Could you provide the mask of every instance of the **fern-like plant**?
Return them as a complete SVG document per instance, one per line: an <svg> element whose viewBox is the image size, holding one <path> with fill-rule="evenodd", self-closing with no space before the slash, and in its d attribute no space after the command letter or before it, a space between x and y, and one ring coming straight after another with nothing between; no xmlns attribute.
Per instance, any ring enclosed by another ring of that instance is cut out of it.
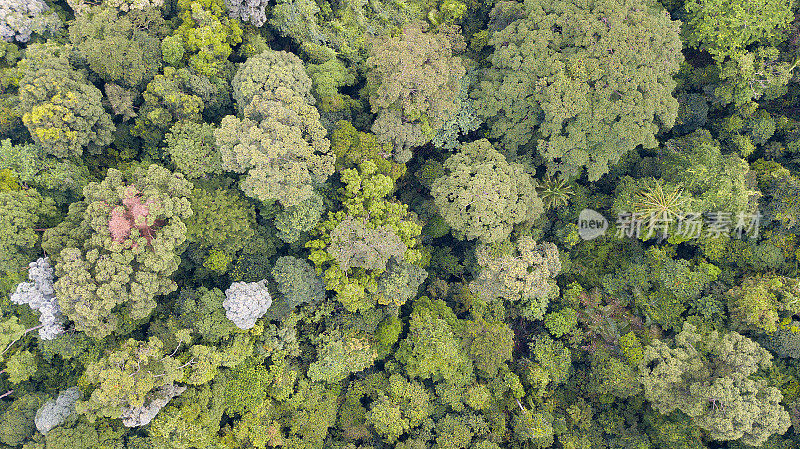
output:
<svg viewBox="0 0 800 449"><path fill-rule="evenodd" d="M688 207L691 199L683 195L683 188L678 185L665 184L660 180L655 180L646 183L644 187L635 194L633 206L633 212L642 219L642 226L654 226L660 224L674 223L683 218L687 205Z"/></svg>
<svg viewBox="0 0 800 449"><path fill-rule="evenodd" d="M543 180L539 181L537 188L538 195L547 209L554 209L565 206L569 203L570 198L575 194L574 190L569 182L558 176L554 178L547 174Z"/></svg>

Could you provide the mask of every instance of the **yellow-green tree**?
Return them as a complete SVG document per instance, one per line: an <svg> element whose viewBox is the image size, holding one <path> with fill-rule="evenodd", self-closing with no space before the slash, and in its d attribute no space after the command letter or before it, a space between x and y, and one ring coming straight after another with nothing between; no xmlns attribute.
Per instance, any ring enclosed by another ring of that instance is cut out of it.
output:
<svg viewBox="0 0 800 449"><path fill-rule="evenodd" d="M660 340L655 340L647 347L639 364L640 376L646 397L659 412L666 414L679 410L691 417L695 424L706 431L709 437L716 440L739 440L751 446L760 446L771 434L783 434L791 424L789 414L780 403L783 396L776 387L768 386L765 380L756 380L750 377L761 368L769 368L772 364L770 353L751 340L735 332L721 334L717 331L703 332L687 322L680 333L675 337L674 346Z"/></svg>
<svg viewBox="0 0 800 449"><path fill-rule="evenodd" d="M49 153L59 157L80 156L86 148L95 153L111 142L115 128L110 116L102 106L102 92L87 80L85 74L72 68L68 59L69 47L50 44L32 44L26 51L26 57L18 64L23 73L19 83L19 110L22 114L22 121L28 129L34 141Z"/></svg>
<svg viewBox="0 0 800 449"><path fill-rule="evenodd" d="M391 178L378 172L375 163L368 161L360 165L358 169L344 169L340 175L345 186L340 192L343 208L337 211L328 213L327 219L311 234L318 238L305 244L311 251L309 257L323 277L327 289L337 292L336 298L350 311L365 310L374 307L379 298L379 279L391 257L395 256L408 262L422 266L423 260L419 238L422 227L411 217L406 204L386 199L395 187Z"/></svg>
<svg viewBox="0 0 800 449"><path fill-rule="evenodd" d="M483 242L490 243L506 239L513 229L514 225L534 220L543 213L543 205L535 190L535 182L521 164L507 162L506 158L494 148L486 138L476 141L464 144L458 152L447 159L444 165L445 174L435 180L431 186L431 191L434 201L446 223L450 226L455 236L464 239L479 239Z"/></svg>

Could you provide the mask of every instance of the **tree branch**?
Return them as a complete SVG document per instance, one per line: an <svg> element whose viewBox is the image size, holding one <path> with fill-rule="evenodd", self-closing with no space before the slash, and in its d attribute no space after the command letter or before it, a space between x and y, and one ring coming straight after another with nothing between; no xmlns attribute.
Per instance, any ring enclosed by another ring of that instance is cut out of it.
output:
<svg viewBox="0 0 800 449"><path fill-rule="evenodd" d="M0 356L1 356L7 352L12 345L21 339L28 333L34 330L36 330L43 327L45 325L41 324L40 325L30 328L24 331L22 335L18 338L9 343L5 349L1 352L0 351Z"/></svg>

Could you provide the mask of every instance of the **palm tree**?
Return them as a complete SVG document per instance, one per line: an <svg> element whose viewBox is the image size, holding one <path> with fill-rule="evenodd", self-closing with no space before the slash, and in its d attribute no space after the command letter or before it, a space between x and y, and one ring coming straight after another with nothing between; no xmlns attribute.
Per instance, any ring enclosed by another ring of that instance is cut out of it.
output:
<svg viewBox="0 0 800 449"><path fill-rule="evenodd" d="M537 188L537 192L544 205L548 209L553 209L567 205L570 199L575 193L570 183L560 177L552 178L548 173L543 180L539 181Z"/></svg>
<svg viewBox="0 0 800 449"><path fill-rule="evenodd" d="M690 198L683 195L683 187L679 185L664 184L661 179L648 181L645 186L634 194L633 211L637 218L642 220L642 225L652 230L657 226L666 227L682 219L685 211L690 202Z"/></svg>

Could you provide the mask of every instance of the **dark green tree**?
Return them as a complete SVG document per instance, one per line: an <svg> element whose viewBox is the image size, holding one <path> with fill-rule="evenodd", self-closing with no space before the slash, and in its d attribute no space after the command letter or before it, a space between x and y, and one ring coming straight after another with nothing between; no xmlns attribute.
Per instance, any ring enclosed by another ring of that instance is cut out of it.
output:
<svg viewBox="0 0 800 449"><path fill-rule="evenodd" d="M26 267L28 263L36 259L37 253L36 248L42 235L37 229L56 214L54 201L49 197L44 197L35 189L30 188L26 190L10 191L0 191L0 255L0 272L14 273Z"/></svg>
<svg viewBox="0 0 800 449"><path fill-rule="evenodd" d="M75 22L69 28L70 40L77 50L78 57L87 63L92 70L105 82L118 84L127 87L140 87L150 81L161 70L161 49L160 36L150 34L145 30L138 27L132 17L143 14L139 11L131 13L131 16L119 14L118 9L99 6L91 8L86 14L77 15ZM159 26L151 24L150 29L157 30ZM159 15L156 20L163 20Z"/></svg>

